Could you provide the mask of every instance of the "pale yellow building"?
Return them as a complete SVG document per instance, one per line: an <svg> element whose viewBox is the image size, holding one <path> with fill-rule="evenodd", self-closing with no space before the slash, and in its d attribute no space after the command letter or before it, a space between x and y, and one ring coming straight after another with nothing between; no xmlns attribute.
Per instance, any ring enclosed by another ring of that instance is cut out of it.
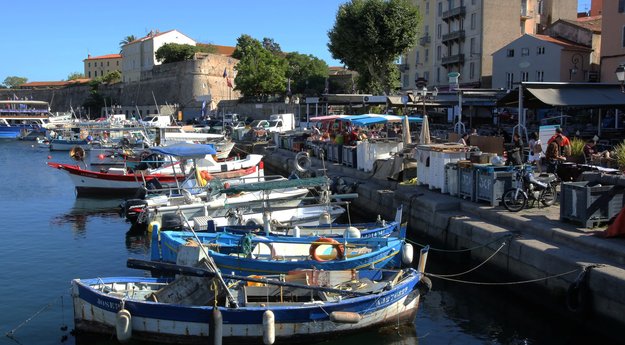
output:
<svg viewBox="0 0 625 345"><path fill-rule="evenodd" d="M107 74L117 70L117 71L121 72L122 68L122 58L121 54L110 54L106 55L98 56L93 57L88 54L88 58L83 60L84 64L84 73L85 77L92 79L105 76Z"/></svg>
<svg viewBox="0 0 625 345"><path fill-rule="evenodd" d="M449 85L449 72L460 72L459 87L475 87L488 88L492 87L492 54L507 44L523 35L540 33L553 22L559 19L575 19L577 15L577 0L413 0L413 4L417 6L422 17L417 40L414 48L403 57L400 66L402 77L402 89L408 91L415 88L415 79L420 78L427 79L429 88L436 86L444 91Z"/></svg>
<svg viewBox="0 0 625 345"><path fill-rule="evenodd" d="M613 82L618 82L615 73L617 67L621 64L625 64L625 1L620 0L603 0L602 25L601 54L600 60L601 62L600 81L608 83Z"/></svg>

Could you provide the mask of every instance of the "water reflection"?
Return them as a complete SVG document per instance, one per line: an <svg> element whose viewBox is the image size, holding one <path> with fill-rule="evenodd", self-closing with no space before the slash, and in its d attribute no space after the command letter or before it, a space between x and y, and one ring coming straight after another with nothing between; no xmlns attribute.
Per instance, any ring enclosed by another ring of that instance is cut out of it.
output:
<svg viewBox="0 0 625 345"><path fill-rule="evenodd" d="M122 201L119 199L109 199L87 198L76 198L73 207L66 213L56 216L50 220L53 225L71 225L72 229L78 234L83 234L86 230L88 222L90 218L119 218L119 205Z"/></svg>
<svg viewBox="0 0 625 345"><path fill-rule="evenodd" d="M126 247L129 253L136 254L141 254L145 255L149 254L150 250L150 243L151 239L150 236L143 226L137 226L139 227L132 226L127 232L125 237L125 241Z"/></svg>

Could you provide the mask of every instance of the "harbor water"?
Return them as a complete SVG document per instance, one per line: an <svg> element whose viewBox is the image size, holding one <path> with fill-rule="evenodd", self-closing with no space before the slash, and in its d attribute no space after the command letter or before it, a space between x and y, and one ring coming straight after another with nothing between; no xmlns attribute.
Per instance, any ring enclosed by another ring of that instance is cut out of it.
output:
<svg viewBox="0 0 625 345"><path fill-rule="evenodd" d="M76 198L71 181L64 173L46 166L47 161L72 162L67 152L52 152L36 147L32 141L0 141L0 207L2 216L0 226L4 239L0 255L1 275L0 294L1 298L0 327L3 333L0 344L117 344L113 335L78 339L72 334L73 326L72 303L69 292L71 279L113 276L146 275L146 272L126 268L127 258L149 259L149 240L144 233L130 231L130 226L118 214L119 199L92 199ZM491 287L434 280L432 291L424 297L414 324L406 326L385 328L343 337L324 344L586 344L609 343L600 336L582 327L575 327L539 305L530 304L509 293L502 287ZM442 254L431 254L427 269L436 272L455 272L452 264ZM351 220L374 221L361 215L353 214Z"/></svg>

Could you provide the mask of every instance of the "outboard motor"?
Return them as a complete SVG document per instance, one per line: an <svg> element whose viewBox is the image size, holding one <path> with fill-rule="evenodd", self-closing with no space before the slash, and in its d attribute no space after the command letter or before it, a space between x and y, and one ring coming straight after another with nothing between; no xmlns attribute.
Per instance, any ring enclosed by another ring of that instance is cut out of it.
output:
<svg viewBox="0 0 625 345"><path fill-rule="evenodd" d="M148 204L146 200L138 199L128 199L120 205L122 213L122 216L126 218L130 222L134 223L138 220L139 215L143 213Z"/></svg>
<svg viewBox="0 0 625 345"><path fill-rule="evenodd" d="M162 229L165 230L182 230L183 228L183 223L180 216L177 214L164 214L162 217Z"/></svg>

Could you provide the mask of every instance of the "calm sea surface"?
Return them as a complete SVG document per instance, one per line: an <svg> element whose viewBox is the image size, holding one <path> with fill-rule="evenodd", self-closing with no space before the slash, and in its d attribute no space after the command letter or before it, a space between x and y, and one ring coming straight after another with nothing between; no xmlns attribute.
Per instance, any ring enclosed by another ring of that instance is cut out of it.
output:
<svg viewBox="0 0 625 345"><path fill-rule="evenodd" d="M47 166L46 161L71 162L67 152L52 152L34 147L32 142L12 141L0 141L0 229L4 239L0 253L0 344L116 344L112 337L78 340L71 334L73 327L72 303L69 293L71 279L113 276L144 275L144 272L125 268L128 257L149 259L149 242L143 234L129 234L129 225L116 213L120 200L79 199L75 197L72 183L65 174ZM433 280L433 290L423 299L414 326L391 328L342 338L325 344L588 344L607 344L600 336L578 327L573 328L539 306L530 306L507 293L503 288L487 288ZM433 272L458 272L440 256L431 255L427 268ZM3 336L12 331L12 337Z"/></svg>

